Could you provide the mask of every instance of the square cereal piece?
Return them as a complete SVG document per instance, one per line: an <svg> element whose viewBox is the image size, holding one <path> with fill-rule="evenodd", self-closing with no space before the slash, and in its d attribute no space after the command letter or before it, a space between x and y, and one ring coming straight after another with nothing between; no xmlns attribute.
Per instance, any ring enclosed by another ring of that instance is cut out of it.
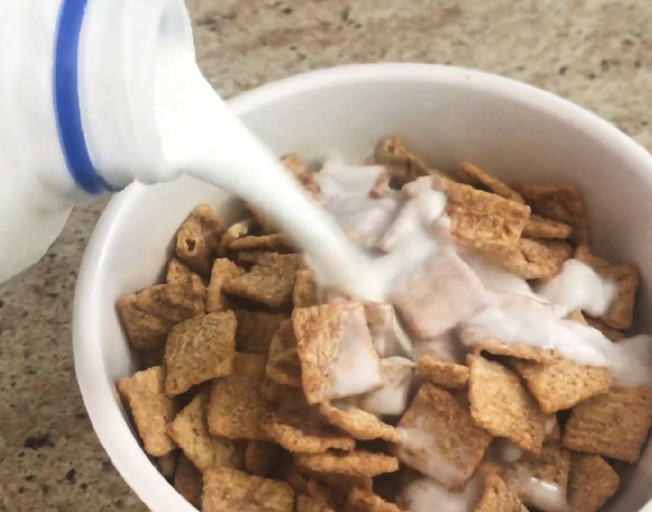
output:
<svg viewBox="0 0 652 512"><path fill-rule="evenodd" d="M182 262L176 258L172 258L168 263L166 273L166 283L182 283L191 278L196 274L192 271Z"/></svg>
<svg viewBox="0 0 652 512"><path fill-rule="evenodd" d="M395 356L390 358L381 359L381 368L383 383L382 387L365 394L359 402L360 408L366 411L379 416L386 415L401 416L408 407L413 375L415 366L411 359Z"/></svg>
<svg viewBox="0 0 652 512"><path fill-rule="evenodd" d="M608 325L601 320L585 315L586 323L592 327L602 332L604 336L608 338L611 342L617 342L625 338L626 336L624 333Z"/></svg>
<svg viewBox="0 0 652 512"><path fill-rule="evenodd" d="M424 161L412 153L406 148L405 143L400 137L386 137L378 141L375 150L375 163L386 167L389 172L391 179L391 183L394 188L399 188L421 176L430 175L432 172Z"/></svg>
<svg viewBox="0 0 652 512"><path fill-rule="evenodd" d="M293 248L287 240L285 236L279 233L259 236L248 235L237 239L231 242L228 249L232 251L257 250L281 253L293 252Z"/></svg>
<svg viewBox="0 0 652 512"><path fill-rule="evenodd" d="M183 455L181 455L176 470L174 477L174 488L192 505L199 510L201 506L203 488L202 473Z"/></svg>
<svg viewBox="0 0 652 512"><path fill-rule="evenodd" d="M567 239L571 237L572 233L572 228L567 224L561 222L543 218L537 215L532 214L525 225L522 236L526 238L539 239Z"/></svg>
<svg viewBox="0 0 652 512"><path fill-rule="evenodd" d="M244 466L243 455L243 447L242 443L222 437L209 435L207 422L206 411L209 400L208 390L202 390L176 417L167 430L168 434L183 451L186 456L199 470L203 472L212 467L219 467L224 466L240 469Z"/></svg>
<svg viewBox="0 0 652 512"><path fill-rule="evenodd" d="M476 356L469 355L468 360L470 369L469 396L472 417L475 423L497 436L509 439L521 449L539 454L545 435L545 416L534 399L529 393L516 374L498 363Z"/></svg>
<svg viewBox="0 0 652 512"><path fill-rule="evenodd" d="M483 476L482 489L482 494L479 502L473 512L528 512L528 510L519 499L517 495L512 493L500 476L492 472L488 472Z"/></svg>
<svg viewBox="0 0 652 512"><path fill-rule="evenodd" d="M482 459L492 437L489 433L474 424L467 404L460 401L448 392L426 381L421 387L408 410L401 419L397 427L403 436L403 440L396 453L401 462L436 480L450 490L462 489Z"/></svg>
<svg viewBox="0 0 652 512"><path fill-rule="evenodd" d="M565 426L562 437L562 445L570 450L599 455L631 463L637 462L642 448L645 443L652 420L652 389L641 387L614 387L607 393L579 403L573 408L569 419Z"/></svg>
<svg viewBox="0 0 652 512"><path fill-rule="evenodd" d="M221 313L211 313L201 317L187 320L175 326L168 336L165 353L165 362L167 373L165 390L169 396L174 396L184 393L193 386L212 379L228 375L232 372L232 365L235 354L236 317L232 311Z"/></svg>
<svg viewBox="0 0 652 512"><path fill-rule="evenodd" d="M605 460L599 456L578 454L572 454L568 491L568 500L570 508L573 512L597 512L600 508L617 490L620 484L620 477Z"/></svg>
<svg viewBox="0 0 652 512"><path fill-rule="evenodd" d="M261 441L248 441L244 455L244 466L247 472L254 475L264 477L268 477L273 471L283 453L282 448L276 443Z"/></svg>
<svg viewBox="0 0 652 512"><path fill-rule="evenodd" d="M176 242L176 256L193 270L206 277L210 275L213 262L217 255L221 238L226 229L213 210L209 205L199 205L188 216L179 229Z"/></svg>
<svg viewBox="0 0 652 512"><path fill-rule="evenodd" d="M287 319L282 322L278 328L271 341L267 360L266 373L268 378L279 384L291 386L299 388L302 386L301 373L301 362L298 355L297 342L294 332L293 324L291 319Z"/></svg>
<svg viewBox="0 0 652 512"><path fill-rule="evenodd" d="M477 329L473 327L469 327L461 330L460 337L463 344L469 347L472 347L476 355L485 352L498 356L507 356L545 364L554 362L559 358L555 349L544 349L525 344L511 343L506 343L486 335L481 329Z"/></svg>
<svg viewBox="0 0 652 512"><path fill-rule="evenodd" d="M313 272L309 269L305 268L299 268L296 273L293 294L293 304L295 308L307 307L314 306L319 304L317 286Z"/></svg>
<svg viewBox="0 0 652 512"><path fill-rule="evenodd" d="M353 450L356 442L347 434L342 432L331 425L310 406L283 408L277 412L268 415L263 428L268 437L278 443L288 451L296 453L322 453L329 449L334 449L348 451Z"/></svg>
<svg viewBox="0 0 652 512"><path fill-rule="evenodd" d="M328 504L321 500L302 495L298 495L296 498L296 512L335 512Z"/></svg>
<svg viewBox="0 0 652 512"><path fill-rule="evenodd" d="M316 454L309 454L301 453L295 454L295 462L298 467L314 471L328 473L334 473L361 477L373 477L385 473L392 473L398 471L399 467L398 459L388 455L360 450L350 452L328 452Z"/></svg>
<svg viewBox="0 0 652 512"><path fill-rule="evenodd" d="M401 435L394 427L387 424L378 419L375 415L345 404L339 405L334 405L328 402L319 404L319 412L333 424L351 435L354 439L363 440L382 439L395 444L401 442Z"/></svg>
<svg viewBox="0 0 652 512"><path fill-rule="evenodd" d="M204 483L203 505L202 512L232 512L239 511L246 512L250 511L261 512L293 512L294 506L294 492L288 484L251 475L229 468L213 468L206 472L203 479Z"/></svg>
<svg viewBox="0 0 652 512"><path fill-rule="evenodd" d="M260 255L257 261L249 272L231 279L223 284L223 289L228 293L248 299L255 302L260 302L271 307L279 307L291 304L296 271L301 264L301 256L293 254L283 255L272 253L265 253Z"/></svg>
<svg viewBox="0 0 652 512"><path fill-rule="evenodd" d="M424 378L437 385L449 389L459 389L467 387L470 375L469 368L465 365L443 362L436 360L426 353L419 358L419 371Z"/></svg>
<svg viewBox="0 0 652 512"><path fill-rule="evenodd" d="M214 261L211 273L210 281L206 293L206 312L210 313L229 309L229 298L222 293L222 287L224 283L233 278L242 275L245 271L228 259L224 258L219 258Z"/></svg>
<svg viewBox="0 0 652 512"><path fill-rule="evenodd" d="M150 455L158 457L165 455L176 447L166 432L167 425L175 416L178 409L174 400L166 395L164 391L165 373L163 367L159 366L137 373L130 377L121 379L117 384L117 388L121 396L125 398L128 403L139 434L143 442L145 451Z"/></svg>
<svg viewBox="0 0 652 512"><path fill-rule="evenodd" d="M471 163L464 163L457 169L457 176L461 181L478 189L487 191L515 202L523 204L524 200L518 193L514 191L507 185L498 180L486 172Z"/></svg>
<svg viewBox="0 0 652 512"><path fill-rule="evenodd" d="M349 493L347 505L347 511L354 512L402 512L402 509L393 503L388 502L384 500L379 496L371 492L356 488L353 488Z"/></svg>
<svg viewBox="0 0 652 512"><path fill-rule="evenodd" d="M519 241L520 237L530 215L530 207L502 197L498 195L478 190L468 185L452 182L448 182L444 188L448 199L446 207L446 212L451 220L451 232L454 238L459 240L465 246L475 247L490 243L495 244L513 245Z"/></svg>
<svg viewBox="0 0 652 512"><path fill-rule="evenodd" d="M271 342L281 323L289 317L283 314L271 313L243 310L235 310L237 322L237 328L235 336L235 347L238 352L265 355L269 353Z"/></svg>
<svg viewBox="0 0 652 512"><path fill-rule="evenodd" d="M198 276L194 275L184 280L166 284L153 286L136 293L124 296L117 302L117 311L131 346L135 349L141 351L151 351L162 347L165 343L167 335L175 324L204 313L204 306L205 288Z"/></svg>
<svg viewBox="0 0 652 512"><path fill-rule="evenodd" d="M445 252L429 259L418 271L414 272L396 286L392 294L392 300L404 320L408 330L420 340L432 339L444 333L472 316L488 304L489 298L479 278L465 262L452 252Z"/></svg>
<svg viewBox="0 0 652 512"><path fill-rule="evenodd" d="M537 401L542 411L547 414L569 409L578 403L594 396L606 393L611 388L612 380L608 368L582 365L570 360L560 359L552 363L543 365L522 360L516 360L510 361L510 365L522 378L531 394Z"/></svg>
<svg viewBox="0 0 652 512"><path fill-rule="evenodd" d="M161 474L168 479L173 477L176 469L177 461L179 454L179 450L173 450L162 456L157 458L157 466Z"/></svg>
<svg viewBox="0 0 652 512"><path fill-rule="evenodd" d="M301 363L303 389L308 402L312 404L347 396L360 394L381 386L383 382L380 370L380 362L374 347L367 324L364 307L361 303L350 302L295 309L292 314L294 330L298 345L298 352Z"/></svg>
<svg viewBox="0 0 652 512"><path fill-rule="evenodd" d="M247 219L233 224L226 230L221 239L218 249L218 256L224 258L230 255L230 246L233 241L243 237L247 236L252 226L252 219Z"/></svg>
<svg viewBox="0 0 652 512"><path fill-rule="evenodd" d="M590 238L588 218L581 194L575 186L566 184L550 186L542 186L523 184L512 184L512 189L520 193L528 205L532 208L532 212L544 218L565 223L571 226L573 233L572 237L575 244L588 243Z"/></svg>
<svg viewBox="0 0 652 512"><path fill-rule="evenodd" d="M615 280L618 287L618 294L613 300L607 312L601 317L602 321L615 329L626 330L631 328L636 295L640 279L638 266L634 264L623 265L619 266L613 265L602 259L592 254L586 244L578 247L575 253L575 257L595 270L602 277Z"/></svg>
<svg viewBox="0 0 652 512"><path fill-rule="evenodd" d="M254 354L237 354L234 363L234 372L229 376L214 380L211 387L211 394L208 409L208 419L209 431L212 435L226 437L231 439L268 440L263 430L263 422L272 406L265 400L260 391L259 386L264 376L266 360L266 356Z"/></svg>

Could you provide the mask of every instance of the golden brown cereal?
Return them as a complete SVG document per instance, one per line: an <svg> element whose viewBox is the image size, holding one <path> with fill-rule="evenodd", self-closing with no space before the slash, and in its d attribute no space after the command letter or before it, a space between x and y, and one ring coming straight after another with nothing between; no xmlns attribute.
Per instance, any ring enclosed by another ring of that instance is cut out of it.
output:
<svg viewBox="0 0 652 512"><path fill-rule="evenodd" d="M495 362L489 361L481 357L469 355L468 360L470 369L469 396L471 407L471 414L476 424L486 429L494 435L509 439L521 449L537 453L540 451L545 435L545 417L535 401L521 382L518 376L510 370Z"/></svg>
<svg viewBox="0 0 652 512"><path fill-rule="evenodd" d="M204 276L209 276L212 267L213 261L217 256L220 241L225 231L225 227L218 218L214 210L209 205L200 205L191 212L179 229L176 244L176 255L193 270Z"/></svg>
<svg viewBox="0 0 652 512"><path fill-rule="evenodd" d="M350 395L359 394L382 385L378 358L367 326L364 307L361 303L350 302L295 309L293 313L294 332L297 338L299 357L301 361L303 390L309 403L313 404ZM359 374L360 365L371 366L366 369L362 378ZM354 381L354 386L343 384L347 379Z"/></svg>
<svg viewBox="0 0 652 512"><path fill-rule="evenodd" d="M234 373L226 377L214 380L212 384L208 413L209 432L215 436L222 436L233 439L264 440L268 439L263 430L263 422L270 410L270 405L261 394L259 387L265 372L266 356L254 354L237 354L234 363Z"/></svg>
<svg viewBox="0 0 652 512"><path fill-rule="evenodd" d="M244 466L243 455L243 445L239 442L226 438L209 435L206 414L206 410L209 400L209 390L203 390L178 414L167 430L168 434L183 451L188 458L199 470L203 472L212 467L225 466L240 469Z"/></svg>
<svg viewBox="0 0 652 512"><path fill-rule="evenodd" d="M117 385L118 391L128 402L139 434L143 442L145 451L150 455L159 457L165 455L176 447L166 432L167 425L173 419L177 412L177 406L173 400L164 394L165 373L163 368L159 366L137 373L130 377L121 379Z"/></svg>
<svg viewBox="0 0 652 512"><path fill-rule="evenodd" d="M288 255L281 255L274 253L263 253L249 272L232 279L223 284L223 289L228 293L242 297L257 302L261 302L271 307L279 307L291 303L295 278L295 274L301 263L301 256L292 254Z"/></svg>
<svg viewBox="0 0 652 512"><path fill-rule="evenodd" d="M201 509L201 501L203 488L202 473L182 454L178 462L174 478L174 488L191 504L197 509Z"/></svg>
<svg viewBox="0 0 652 512"><path fill-rule="evenodd" d="M316 499L302 495L298 495L296 499L296 512L334 512L334 510L328 506L329 505L321 500Z"/></svg>
<svg viewBox="0 0 652 512"><path fill-rule="evenodd" d="M229 309L229 298L222 293L222 287L225 282L237 276L241 275L244 271L239 267L229 260L225 258L219 258L214 261L209 284L207 288L206 297L206 312L210 313Z"/></svg>
<svg viewBox="0 0 652 512"><path fill-rule="evenodd" d="M117 305L117 310L129 341L133 348L140 351L151 351L164 345L167 335L174 325L184 320L203 314L204 306L205 289L199 277L195 275L188 279L166 284L153 286L134 294L127 295L120 299Z"/></svg>
<svg viewBox="0 0 652 512"><path fill-rule="evenodd" d="M570 509L574 512L596 512L616 491L621 483L618 475L605 460L598 456L593 455L573 454L571 461L571 465L568 492L568 501Z"/></svg>
<svg viewBox="0 0 652 512"><path fill-rule="evenodd" d="M189 279L191 279L194 274L186 265L176 258L172 258L168 263L167 267L166 278L166 283L182 283Z"/></svg>
<svg viewBox="0 0 652 512"><path fill-rule="evenodd" d="M652 389L641 387L626 388L616 386L607 393L582 402L574 407L563 432L562 443L565 448L576 451L604 456L632 463L637 462L652 421Z"/></svg>
<svg viewBox="0 0 652 512"><path fill-rule="evenodd" d="M356 476L366 476L371 477L386 473L392 473L397 471L399 467L398 459L384 454L359 450L345 453L339 452L329 452L314 454L299 453L295 455L295 461L298 467L320 472L333 473Z"/></svg>
<svg viewBox="0 0 652 512"><path fill-rule="evenodd" d="M317 293L317 286L313 272L309 269L303 268L299 268L296 273L294 290L293 291L293 304L295 308L315 306L319 304Z"/></svg>
<svg viewBox="0 0 652 512"><path fill-rule="evenodd" d="M528 512L528 510L519 499L517 495L512 493L508 488L504 481L496 473L488 472L484 475L482 487L482 495L479 502L473 512Z"/></svg>
<svg viewBox="0 0 652 512"><path fill-rule="evenodd" d="M222 313L211 313L201 317L187 320L175 326L168 336L165 354L165 361L167 373L165 390L168 395L175 396L184 393L193 386L212 379L232 374L232 365L235 354L236 317L232 311Z"/></svg>
<svg viewBox="0 0 652 512"><path fill-rule="evenodd" d="M619 341L625 338L626 336L624 333L608 325L601 320L586 315L586 320L587 324L596 329L602 332L607 338L613 342Z"/></svg>
<svg viewBox="0 0 652 512"><path fill-rule="evenodd" d="M179 455L178 450L174 450L162 456L157 459L157 465L160 472L164 477L169 478L173 477L176 469L177 461Z"/></svg>
<svg viewBox="0 0 652 512"><path fill-rule="evenodd" d="M222 237L218 249L218 255L223 258L230 255L230 247L233 242L238 239L247 236L251 228L252 223L251 219L246 219L230 226L226 231Z"/></svg>
<svg viewBox="0 0 652 512"><path fill-rule="evenodd" d="M341 507L347 502L350 491L354 488L358 488L371 493L373 486L373 481L372 477L366 476L357 476L333 473L323 473L302 469L306 474L323 483L331 492L331 494L338 506Z"/></svg>
<svg viewBox="0 0 652 512"><path fill-rule="evenodd" d="M582 365L570 360L560 359L552 363L544 365L521 360L512 360L509 365L523 378L529 391L538 402L542 411L548 414L563 410L569 409L579 402L600 394L606 393L611 387L612 381L608 368Z"/></svg>
<svg viewBox="0 0 652 512"><path fill-rule="evenodd" d="M523 237L537 239L567 239L571 237L572 233L572 228L568 224L548 219L543 218L537 215L532 214L529 218L524 228L522 235Z"/></svg>
<svg viewBox="0 0 652 512"><path fill-rule="evenodd" d="M347 505L347 511L356 512L403 512L397 505L386 501L374 493L357 488L352 488L349 494Z"/></svg>
<svg viewBox="0 0 652 512"><path fill-rule="evenodd" d="M331 489L314 478L310 478L307 482L306 487L308 496L316 500L321 503L325 504L329 507L335 509L339 508L338 506L337 499L334 493Z"/></svg>
<svg viewBox="0 0 652 512"><path fill-rule="evenodd" d="M229 249L233 251L254 250L268 251L280 253L292 252L293 248L287 241L285 236L279 233L269 235L255 236L250 235L239 238L231 242Z"/></svg>
<svg viewBox="0 0 652 512"><path fill-rule="evenodd" d="M243 472L229 468L212 468L204 474L204 488L202 512L233 512L237 511L246 512L293 512L294 506L294 492L288 484L247 474Z"/></svg>
<svg viewBox="0 0 652 512"><path fill-rule="evenodd" d="M566 184L551 186L542 186L522 184L512 184L512 188L521 194L527 204L531 206L532 212L544 218L565 223L571 226L573 233L572 237L575 244L588 243L590 236L587 216L581 194L575 186Z"/></svg>
<svg viewBox="0 0 652 512"><path fill-rule="evenodd" d="M558 358L556 350L552 349L544 349L524 344L508 343L504 343L494 338L484 336L476 332L472 329L466 329L461 332L461 338L464 344L474 348L476 355L478 355L482 352L487 352L494 355L501 356L510 356L516 358L532 361L545 364L555 362Z"/></svg>
<svg viewBox="0 0 652 512"><path fill-rule="evenodd" d="M401 436L395 428L381 421L374 415L354 407L345 405L339 406L333 405L329 402L319 403L319 412L329 420L333 424L349 434L355 439L362 440L383 439L392 443L399 443L401 440Z"/></svg>
<svg viewBox="0 0 652 512"><path fill-rule="evenodd" d="M437 480L449 489L461 489L471 476L482 459L492 437L488 432L475 426L469 412L468 405L459 401L450 393L426 381L421 387L407 412L403 415L397 427L403 436L403 441L396 454L403 463Z"/></svg>
<svg viewBox="0 0 652 512"><path fill-rule="evenodd" d="M301 453L320 453L332 448L349 451L354 449L356 443L349 435L342 432L331 425L312 408L307 407L283 409L268 416L263 427L266 434L290 452Z"/></svg>
<svg viewBox="0 0 652 512"><path fill-rule="evenodd" d="M235 347L238 352L245 353L252 353L264 355L268 354L271 342L274 335L283 321L287 319L287 315L261 312L256 312L244 310L237 310L235 313L237 320L237 328L235 338Z"/></svg>
<svg viewBox="0 0 652 512"><path fill-rule="evenodd" d="M615 329L626 330L631 328L635 301L640 278L638 266L634 264L616 266L592 254L587 245L581 245L577 249L574 257L590 266L602 277L615 280L618 287L618 294L613 300L607 312L601 317L602 321Z"/></svg>
<svg viewBox="0 0 652 512"><path fill-rule="evenodd" d="M269 477L282 454L282 448L276 443L261 441L248 441L244 455L244 465L246 470L251 474L263 477Z"/></svg>
<svg viewBox="0 0 652 512"><path fill-rule="evenodd" d="M385 166L389 172L391 179L391 183L394 188L400 188L407 183L412 181L421 176L428 175L432 173L423 160L406 149L404 141L398 137L387 137L380 140L377 144L375 150L375 163Z"/></svg>
<svg viewBox="0 0 652 512"><path fill-rule="evenodd" d="M294 333L293 324L291 319L287 319L281 323L271 340L267 362L266 373L268 378L279 384L291 386L300 388L302 386L301 373L301 363L299 359L297 348L297 341Z"/></svg>
<svg viewBox="0 0 652 512"><path fill-rule="evenodd" d="M496 194L506 199L519 203L524 203L523 199L518 193L514 191L507 185L503 183L471 163L463 163L457 171L457 177L463 182L476 188Z"/></svg>
<svg viewBox="0 0 652 512"><path fill-rule="evenodd" d="M438 361L427 354L423 354L419 361L419 371L424 378L435 384L448 389L454 389L465 388L468 384L470 372L467 366L457 364Z"/></svg>

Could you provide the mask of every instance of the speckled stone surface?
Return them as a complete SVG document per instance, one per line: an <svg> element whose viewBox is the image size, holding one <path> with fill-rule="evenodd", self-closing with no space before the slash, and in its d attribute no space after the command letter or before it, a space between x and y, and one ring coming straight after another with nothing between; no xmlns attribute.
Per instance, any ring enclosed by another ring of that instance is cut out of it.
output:
<svg viewBox="0 0 652 512"><path fill-rule="evenodd" d="M648 0L400 0L188 0L196 28L197 50L202 69L225 97L301 71L354 62L411 61L452 64L478 68L517 78L564 96L598 113L652 150L652 39L648 30L652 23L652 3ZM85 244L105 203L76 209L65 231L44 260L0 298L0 512L73 512L126 510L136 512L147 510L117 474L95 437L85 412L75 380L70 339L70 318L76 274Z"/></svg>

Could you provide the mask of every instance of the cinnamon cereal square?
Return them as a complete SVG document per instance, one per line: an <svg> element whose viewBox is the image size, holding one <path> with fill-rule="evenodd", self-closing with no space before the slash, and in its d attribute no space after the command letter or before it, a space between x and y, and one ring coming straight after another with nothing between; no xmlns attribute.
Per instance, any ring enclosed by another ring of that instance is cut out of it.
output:
<svg viewBox="0 0 652 512"><path fill-rule="evenodd" d="M210 281L206 293L206 312L210 313L229 309L229 297L224 294L222 290L223 284L233 278L242 275L245 271L226 258L219 258L214 261L211 273Z"/></svg>
<svg viewBox="0 0 652 512"><path fill-rule="evenodd" d="M600 508L617 490L620 484L620 477L602 457L594 455L572 454L568 493L568 501L570 509L574 512L597 512Z"/></svg>
<svg viewBox="0 0 652 512"><path fill-rule="evenodd" d="M424 378L437 385L447 389L458 389L467 387L470 374L468 366L453 363L449 363L436 360L427 354L423 354L419 360L419 371Z"/></svg>
<svg viewBox="0 0 652 512"><path fill-rule="evenodd" d="M524 200L518 193L514 191L507 185L489 174L472 163L465 162L457 169L457 176L461 181L478 189L492 193L515 202L523 204Z"/></svg>
<svg viewBox="0 0 652 512"><path fill-rule="evenodd" d="M237 321L237 327L235 337L235 347L238 352L265 355L269 353L271 342L281 323L288 318L285 314L281 314L252 311L242 309L234 311Z"/></svg>
<svg viewBox="0 0 652 512"><path fill-rule="evenodd" d="M362 440L383 439L391 443L399 443L401 440L401 435L395 428L379 420L375 415L346 404L336 405L327 402L319 404L319 412L333 424L345 432L349 433L354 439Z"/></svg>
<svg viewBox="0 0 652 512"><path fill-rule="evenodd" d="M398 459L394 457L380 453L359 450L351 452L329 452L314 454L304 454L306 453L295 454L295 461L298 467L314 471L328 473L334 473L362 477L373 477L385 473L392 473L398 471L399 467Z"/></svg>
<svg viewBox="0 0 652 512"><path fill-rule="evenodd" d="M519 499L518 496L510 491L505 483L498 474L491 472L487 472L483 479L482 486L482 494L479 502L473 512L528 512L528 510Z"/></svg>
<svg viewBox="0 0 652 512"><path fill-rule="evenodd" d="M226 229L213 210L209 205L199 205L188 216L179 229L176 242L176 256L193 270L207 278L210 274L213 262L217 255L221 238Z"/></svg>
<svg viewBox="0 0 652 512"><path fill-rule="evenodd" d="M526 238L539 239L566 239L570 238L572 234L572 230L571 226L562 222L546 219L537 215L532 214L525 225L522 236Z"/></svg>

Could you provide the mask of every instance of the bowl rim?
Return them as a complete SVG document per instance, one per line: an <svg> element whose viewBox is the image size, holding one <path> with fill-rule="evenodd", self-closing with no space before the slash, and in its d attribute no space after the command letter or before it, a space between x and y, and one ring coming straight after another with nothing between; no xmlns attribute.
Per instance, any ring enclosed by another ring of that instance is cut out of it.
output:
<svg viewBox="0 0 652 512"><path fill-rule="evenodd" d="M161 475L142 449L122 415L114 383L109 380L106 372L98 329L101 297L97 276L101 274L111 241L120 235L116 226L124 206L138 200L138 196L145 190L144 186L134 185L112 199L100 217L85 250L76 284L72 324L73 354L77 379L84 404L98 439L120 475L147 507L158 512L166 511L189 512L195 510ZM645 175L652 185L652 156L642 146L608 122L584 108L554 94L516 80L481 71L438 64L394 63L346 65L304 73L267 84L242 94L227 102L234 113L240 116L271 102L306 91L359 83L446 83L463 88L479 90L518 102L543 111L545 115L562 118L565 122L597 138L604 144L618 150L623 159L632 161L632 168ZM648 504L643 510L652 512L652 505Z"/></svg>

